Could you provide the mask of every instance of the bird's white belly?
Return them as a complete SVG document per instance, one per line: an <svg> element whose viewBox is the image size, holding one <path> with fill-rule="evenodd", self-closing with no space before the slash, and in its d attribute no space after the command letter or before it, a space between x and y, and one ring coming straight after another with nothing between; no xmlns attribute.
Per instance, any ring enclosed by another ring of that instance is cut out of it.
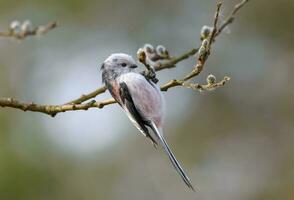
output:
<svg viewBox="0 0 294 200"><path fill-rule="evenodd" d="M150 120L155 121L160 124L164 109L164 101L160 90L158 86L152 83L150 83L140 74L131 72L121 75L118 79L119 82L124 82L126 83L133 100L134 103L137 109L140 113L143 118Z"/></svg>

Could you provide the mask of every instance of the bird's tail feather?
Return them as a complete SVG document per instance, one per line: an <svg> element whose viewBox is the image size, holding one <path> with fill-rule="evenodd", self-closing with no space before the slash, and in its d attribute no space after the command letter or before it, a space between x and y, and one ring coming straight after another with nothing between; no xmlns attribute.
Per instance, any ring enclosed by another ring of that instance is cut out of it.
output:
<svg viewBox="0 0 294 200"><path fill-rule="evenodd" d="M179 163L176 159L169 147L163 136L161 134L156 125L152 122L151 124L151 128L154 132L158 139L162 145L170 160L173 165L177 171L181 176L183 180L188 187L194 191L196 191L191 183L189 178L185 173L183 169Z"/></svg>

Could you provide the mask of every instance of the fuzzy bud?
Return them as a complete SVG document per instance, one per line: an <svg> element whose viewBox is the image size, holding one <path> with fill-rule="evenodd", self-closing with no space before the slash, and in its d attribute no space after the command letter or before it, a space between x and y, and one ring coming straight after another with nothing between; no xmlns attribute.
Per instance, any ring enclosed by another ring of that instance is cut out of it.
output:
<svg viewBox="0 0 294 200"><path fill-rule="evenodd" d="M202 42L201 46L205 47L207 49L209 43L208 39L204 39Z"/></svg>
<svg viewBox="0 0 294 200"><path fill-rule="evenodd" d="M139 48L137 52L137 56L138 60L142 63L145 63L146 58L146 54L143 48Z"/></svg>
<svg viewBox="0 0 294 200"><path fill-rule="evenodd" d="M199 58L200 57L201 57L205 55L206 53L206 48L203 46L201 46L198 51Z"/></svg>
<svg viewBox="0 0 294 200"><path fill-rule="evenodd" d="M159 57L162 58L169 58L169 53L166 48L162 45L158 45L156 48L156 52Z"/></svg>
<svg viewBox="0 0 294 200"><path fill-rule="evenodd" d="M22 23L21 28L21 32L27 32L32 30L33 29L32 22L30 20L26 20Z"/></svg>
<svg viewBox="0 0 294 200"><path fill-rule="evenodd" d="M198 51L199 58L204 58L207 53L208 47L209 42L207 41L209 40L205 39L202 41L202 43Z"/></svg>
<svg viewBox="0 0 294 200"><path fill-rule="evenodd" d="M201 35L201 40L207 39L210 35L213 29L214 28L204 25L201 30L200 37Z"/></svg>
<svg viewBox="0 0 294 200"><path fill-rule="evenodd" d="M17 34L21 31L20 30L21 23L19 21L15 20L11 22L9 28L10 31L14 33L18 33Z"/></svg>
<svg viewBox="0 0 294 200"><path fill-rule="evenodd" d="M155 53L155 51L154 47L150 44L145 44L144 47L143 47L146 52L146 53L151 54Z"/></svg>
<svg viewBox="0 0 294 200"><path fill-rule="evenodd" d="M208 75L206 80L208 84L214 84L216 81L216 77L214 75L210 74L211 75Z"/></svg>

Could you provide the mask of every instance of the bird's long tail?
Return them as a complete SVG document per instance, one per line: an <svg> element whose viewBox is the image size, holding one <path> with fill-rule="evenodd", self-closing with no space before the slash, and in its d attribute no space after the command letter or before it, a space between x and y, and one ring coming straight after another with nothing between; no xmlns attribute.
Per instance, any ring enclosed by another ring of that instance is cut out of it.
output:
<svg viewBox="0 0 294 200"><path fill-rule="evenodd" d="M173 165L182 178L185 183L188 187L194 191L196 191L195 190L191 183L189 178L185 173L183 169L179 163L176 159L169 147L163 136L162 136L160 131L158 129L156 125L152 122L151 124L151 128L154 132L154 133L162 145L170 160Z"/></svg>

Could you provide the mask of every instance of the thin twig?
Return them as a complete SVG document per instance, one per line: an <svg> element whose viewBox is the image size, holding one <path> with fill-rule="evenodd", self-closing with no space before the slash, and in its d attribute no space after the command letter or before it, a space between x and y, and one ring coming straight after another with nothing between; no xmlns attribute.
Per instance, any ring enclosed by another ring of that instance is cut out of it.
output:
<svg viewBox="0 0 294 200"><path fill-rule="evenodd" d="M3 37L8 37L15 38L21 40L27 38L28 36L43 35L47 33L49 31L57 27L57 21L53 21L55 22L49 22L49 23L45 25L41 25L31 29L19 30L11 29L11 27L6 31L0 31L0 36ZM20 27L17 28L21 29Z"/></svg>
<svg viewBox="0 0 294 200"><path fill-rule="evenodd" d="M199 55L198 60L198 62L192 71L192 72L185 76L183 79L179 80L173 79L168 82L161 87L162 91L166 91L170 88L178 86L183 86L187 80L189 80L196 76L200 74L207 59L210 54L211 46L214 41L215 43L215 38L230 24L234 21L236 13L247 3L250 1L248 0L243 0L243 1L236 5L235 5L234 9L229 16L218 29L217 27L221 5L221 3L217 3L217 7L214 19L214 24L212 32L210 36L208 49L207 50L207 55L205 55L203 60ZM230 80L230 78L228 78L224 83ZM196 84L194 85L198 85L200 84Z"/></svg>
<svg viewBox="0 0 294 200"><path fill-rule="evenodd" d="M198 55L197 63L192 71L182 79L178 80L175 79L170 81L162 86L162 90L165 91L166 91L170 88L178 86L182 86L185 82L200 74L203 69L204 66L207 59L210 54L211 48L211 46L216 36L218 19L219 19L219 14L222 3L218 3L215 15L213 25L214 23L213 29L208 41L208 46L203 47L205 50L205 52ZM201 48L200 46L199 50Z"/></svg>
<svg viewBox="0 0 294 200"><path fill-rule="evenodd" d="M81 95L80 97L71 101L66 103L67 104L81 104L81 103L93 98L94 98L98 95L104 93L106 91L106 87L104 86L100 88L99 88L94 91L90 93Z"/></svg>
<svg viewBox="0 0 294 200"><path fill-rule="evenodd" d="M229 16L223 23L219 28L216 34L217 37L229 24L233 23L233 22L235 18L236 13L247 3L250 1L248 0L242 0L239 4L235 5L234 9L233 10Z"/></svg>
<svg viewBox="0 0 294 200"><path fill-rule="evenodd" d="M205 91L211 91L223 86L230 80L230 77L225 76L221 81L214 83L203 84L203 85L196 83L183 83L182 86L187 88L195 90L199 90L200 92Z"/></svg>

